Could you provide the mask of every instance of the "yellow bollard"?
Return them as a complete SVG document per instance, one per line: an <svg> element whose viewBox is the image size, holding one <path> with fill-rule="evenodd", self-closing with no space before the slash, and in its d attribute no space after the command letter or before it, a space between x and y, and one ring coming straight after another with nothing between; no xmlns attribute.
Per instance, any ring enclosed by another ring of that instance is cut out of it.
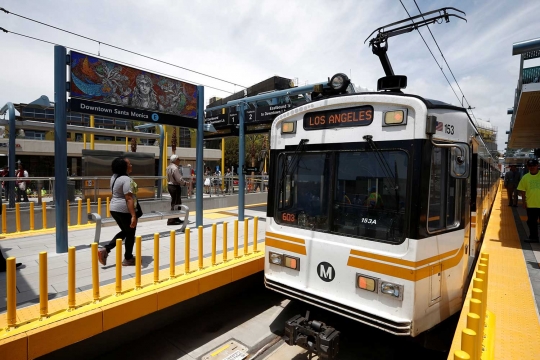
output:
<svg viewBox="0 0 540 360"><path fill-rule="evenodd" d="M135 277L135 288L136 290L141 288L141 272L142 260L141 256L142 252L141 250L142 244L142 237L140 236L136 236L136 253L135 258L136 262Z"/></svg>
<svg viewBox="0 0 540 360"><path fill-rule="evenodd" d="M2 204L2 233L5 234L7 233L7 204Z"/></svg>
<svg viewBox="0 0 540 360"><path fill-rule="evenodd" d="M475 313L468 313L467 316L467 328L472 330L477 334L475 348L477 352L476 355L477 359L481 359L482 345L482 338L481 334L483 329L483 324L480 319L479 315Z"/></svg>
<svg viewBox="0 0 540 360"><path fill-rule="evenodd" d="M212 224L212 249L211 260L212 266L216 265L216 236L217 226L214 222L214 224Z"/></svg>
<svg viewBox="0 0 540 360"><path fill-rule="evenodd" d="M480 314L482 310L482 303L480 300L471 298L469 304L469 310L471 313Z"/></svg>
<svg viewBox="0 0 540 360"><path fill-rule="evenodd" d="M47 272L48 268L47 261L47 252L39 252L39 286L40 292L39 290L40 300L40 317L48 317L48 276Z"/></svg>
<svg viewBox="0 0 540 360"><path fill-rule="evenodd" d="M170 277L171 279L175 277L175 234L176 234L174 230L171 230L170 233Z"/></svg>
<svg viewBox="0 0 540 360"><path fill-rule="evenodd" d="M35 229L35 224L34 207L34 203L32 202L30 202L30 210L29 208L30 221L29 226L31 231Z"/></svg>
<svg viewBox="0 0 540 360"><path fill-rule="evenodd" d="M157 284L159 281L159 233L155 233L154 236L154 273L153 271L154 277L154 284Z"/></svg>
<svg viewBox="0 0 540 360"><path fill-rule="evenodd" d="M454 360L469 360L472 358L467 353L461 350L458 350L454 352Z"/></svg>
<svg viewBox="0 0 540 360"><path fill-rule="evenodd" d="M484 260L486 261L484 261L487 266L489 262L489 253L485 252L481 252L480 259L481 264L483 259Z"/></svg>
<svg viewBox="0 0 540 360"><path fill-rule="evenodd" d="M248 218L245 218L244 221L244 255L247 255L248 253L248 239L249 241L248 234L248 225L249 223Z"/></svg>
<svg viewBox="0 0 540 360"><path fill-rule="evenodd" d="M477 335L475 331L467 328L462 330L461 343L461 350L467 353L471 358L471 360L477 360L476 341Z"/></svg>
<svg viewBox="0 0 540 360"><path fill-rule="evenodd" d="M482 298L480 299L482 302L482 313L478 315L484 320L483 321L485 320L485 312L487 308L487 290L485 287L485 283L482 279L478 278L473 278L473 289L480 289L482 292Z"/></svg>
<svg viewBox="0 0 540 360"><path fill-rule="evenodd" d="M44 202L42 202L42 227L43 229L47 229L47 216L46 203Z"/></svg>
<svg viewBox="0 0 540 360"><path fill-rule="evenodd" d="M227 230L228 224L227 222L223 222L223 262L227 261L228 244L227 243Z"/></svg>
<svg viewBox="0 0 540 360"><path fill-rule="evenodd" d="M67 200L67 224L69 228L70 225L70 213L69 200Z"/></svg>
<svg viewBox="0 0 540 360"><path fill-rule="evenodd" d="M76 281L75 274L75 247L69 247L68 250L68 305L69 309L73 309L76 307L75 286Z"/></svg>
<svg viewBox="0 0 540 360"><path fill-rule="evenodd" d="M17 319L16 314L16 295L17 291L16 286L16 260L13 256L6 259L6 274L7 284L6 288L7 294L7 323L8 327L15 327Z"/></svg>
<svg viewBox="0 0 540 360"><path fill-rule="evenodd" d="M234 223L234 242L233 257L236 258L238 257L238 220L235 220Z"/></svg>
<svg viewBox="0 0 540 360"><path fill-rule="evenodd" d="M20 212L20 203L16 203L15 205L16 209L16 232L20 232L21 230Z"/></svg>
<svg viewBox="0 0 540 360"><path fill-rule="evenodd" d="M90 198L87 198L87 214L89 215L91 212L91 205Z"/></svg>
<svg viewBox="0 0 540 360"><path fill-rule="evenodd" d="M108 197L106 197L106 215L107 217L111 217L110 210L110 198Z"/></svg>
<svg viewBox="0 0 540 360"><path fill-rule="evenodd" d="M258 217L254 217L254 233L253 248L253 252L257 252L258 231Z"/></svg>
<svg viewBox="0 0 540 360"><path fill-rule="evenodd" d="M115 288L116 296L117 296L121 295L122 291L122 239L117 238L119 239L116 239L116 249L115 247L116 255L116 281Z"/></svg>
<svg viewBox="0 0 540 360"><path fill-rule="evenodd" d="M198 229L198 251L199 263L198 265L200 271L203 267L203 226L199 226Z"/></svg>
<svg viewBox="0 0 540 360"><path fill-rule="evenodd" d="M98 254L98 244L96 243L92 243L91 245L92 259L92 277L93 297L93 301L97 303L100 299L99 281Z"/></svg>
<svg viewBox="0 0 540 360"><path fill-rule="evenodd" d="M101 215L101 198L98 198L97 201L97 211L98 215L102 216Z"/></svg>
<svg viewBox="0 0 540 360"><path fill-rule="evenodd" d="M79 199L77 201L77 225L81 225L82 221L82 201L83 200Z"/></svg>
<svg viewBox="0 0 540 360"><path fill-rule="evenodd" d="M479 289L475 288L473 288L471 293L472 299L475 299L480 301L481 303L481 312L479 315L483 318L485 319L485 304L483 301L483 291Z"/></svg>
<svg viewBox="0 0 540 360"><path fill-rule="evenodd" d="M184 257L185 269L185 274L189 273L190 271L190 228L186 226L185 233L185 253Z"/></svg>
<svg viewBox="0 0 540 360"><path fill-rule="evenodd" d="M485 283L485 287L486 291L488 287L489 274L488 269L488 265L481 263L478 265L477 272L482 270L485 274L485 276L483 279Z"/></svg>

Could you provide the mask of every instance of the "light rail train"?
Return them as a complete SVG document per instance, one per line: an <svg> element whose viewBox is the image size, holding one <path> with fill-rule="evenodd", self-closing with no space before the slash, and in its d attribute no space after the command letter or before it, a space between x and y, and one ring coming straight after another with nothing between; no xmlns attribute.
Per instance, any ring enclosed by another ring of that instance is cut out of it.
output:
<svg viewBox="0 0 540 360"><path fill-rule="evenodd" d="M398 335L417 336L460 310L497 188L499 176L496 160L490 154L465 109L417 96L400 93L381 92L340 95L301 106L279 116L272 125L270 178L266 230L265 285L271 289Z"/></svg>

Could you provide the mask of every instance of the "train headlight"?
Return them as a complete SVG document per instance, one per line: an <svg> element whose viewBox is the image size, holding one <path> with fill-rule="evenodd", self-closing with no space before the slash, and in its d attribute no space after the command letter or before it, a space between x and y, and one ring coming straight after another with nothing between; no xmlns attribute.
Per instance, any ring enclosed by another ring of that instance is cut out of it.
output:
<svg viewBox="0 0 540 360"><path fill-rule="evenodd" d="M392 296L401 300L403 299L403 285L396 284L388 282L383 281L382 283L381 281L380 292L383 294L387 295Z"/></svg>
<svg viewBox="0 0 540 360"><path fill-rule="evenodd" d="M291 133L296 133L296 122L282 122L281 127L281 132L282 134Z"/></svg>
<svg viewBox="0 0 540 360"><path fill-rule="evenodd" d="M384 113L384 122L383 126L399 125L403 125L407 123L406 120L406 114L404 110L397 110L395 111L389 111Z"/></svg>
<svg viewBox="0 0 540 360"><path fill-rule="evenodd" d="M330 79L329 84L334 91L339 93L344 92L347 88L349 86L350 82L349 78L344 74L343 73L339 73L337 74L336 74Z"/></svg>
<svg viewBox="0 0 540 360"><path fill-rule="evenodd" d="M282 265L282 258L283 258L282 254L279 254L271 252L269 254L269 259L270 263L277 265Z"/></svg>

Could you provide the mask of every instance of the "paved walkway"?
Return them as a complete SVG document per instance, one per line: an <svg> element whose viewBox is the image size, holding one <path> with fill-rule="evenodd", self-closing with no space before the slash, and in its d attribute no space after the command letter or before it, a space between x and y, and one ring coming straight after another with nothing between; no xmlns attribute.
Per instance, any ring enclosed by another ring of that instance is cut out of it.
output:
<svg viewBox="0 0 540 360"><path fill-rule="evenodd" d="M56 234L48 234L12 239L0 240L0 249L6 258L12 256L24 264L17 272L17 299L18 307L39 303L39 252L48 251L48 278L49 300L67 295L67 254L56 254ZM170 259L170 231L178 228L178 226L166 226L166 219L139 223L136 234L142 236L142 274L153 272L154 234L160 233L160 269L168 268ZM234 220L237 220L237 208L224 208L203 211L203 251L205 258L211 254L212 224L217 223L217 253L222 253L223 233L223 221L228 222L227 241L229 251L233 249L234 233ZM69 246L76 246L76 281L77 291L83 291L92 288L90 244L94 241L95 228L69 232ZM249 219L249 245L253 243L253 217L259 216L258 233L258 242L264 242L266 206L248 205L245 210L245 217ZM110 253L106 267L100 265L100 284L105 285L115 281L115 249ZM191 229L190 252L190 261L198 259L198 236L195 224L195 215L190 215L190 221L188 225ZM176 265L184 264L184 252L185 234L176 232ZM0 273L0 313L6 312L6 273ZM106 245L119 231L117 226L102 228L100 246ZM123 279L134 277L135 267L123 267ZM244 231L244 223L239 221L239 247L243 247Z"/></svg>

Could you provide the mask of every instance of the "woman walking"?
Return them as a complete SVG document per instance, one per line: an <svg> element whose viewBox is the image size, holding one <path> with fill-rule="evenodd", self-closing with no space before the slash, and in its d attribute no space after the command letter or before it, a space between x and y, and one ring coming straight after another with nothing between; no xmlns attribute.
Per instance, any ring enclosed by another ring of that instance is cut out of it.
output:
<svg viewBox="0 0 540 360"><path fill-rule="evenodd" d="M110 213L117 223L121 231L113 237L110 243L103 248L99 250L98 255L99 260L102 265L106 265L107 258L109 253L116 245L116 239L125 239L125 250L123 266L135 266L135 259L133 255L133 251L137 221L136 211L137 199L137 184L128 176L132 171L132 165L128 158L120 157L113 160L111 167L113 174L110 181L112 192L112 199L110 203Z"/></svg>

